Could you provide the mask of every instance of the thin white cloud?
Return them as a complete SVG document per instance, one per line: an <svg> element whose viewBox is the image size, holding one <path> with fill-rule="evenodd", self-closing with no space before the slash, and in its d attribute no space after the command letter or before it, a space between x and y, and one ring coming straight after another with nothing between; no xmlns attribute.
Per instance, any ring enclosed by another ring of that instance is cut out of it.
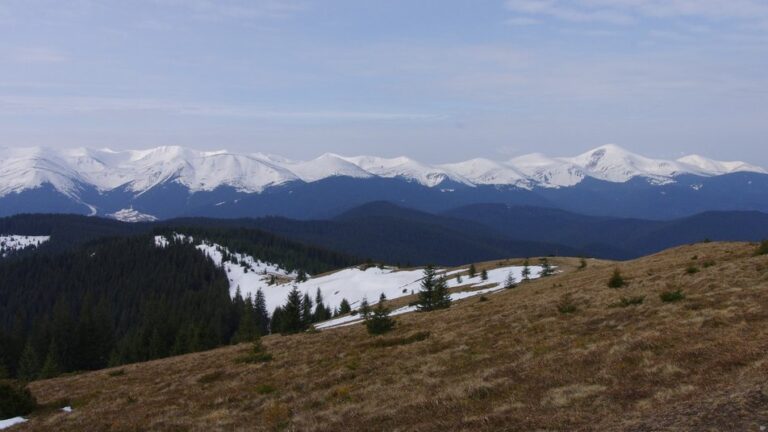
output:
<svg viewBox="0 0 768 432"><path fill-rule="evenodd" d="M47 64L68 62L69 56L59 50L43 47L28 47L26 48L18 48L11 50L6 57L15 63L30 64Z"/></svg>
<svg viewBox="0 0 768 432"><path fill-rule="evenodd" d="M733 19L753 21L764 21L768 19L768 3L763 0L506 0L505 5L511 11L529 16L544 16L571 22L592 22L612 24L625 24L634 22L642 18L701 18L721 20L726 19Z"/></svg>
<svg viewBox="0 0 768 432"><path fill-rule="evenodd" d="M174 115L287 120L310 121L374 121L397 120L415 120L436 119L436 116L426 114L370 111L324 110L309 111L309 110L281 111L252 106L191 103L157 99L141 98L95 97L48 97L5 95L0 95L0 115L31 115L36 114L59 115L93 113L126 112L157 112Z"/></svg>

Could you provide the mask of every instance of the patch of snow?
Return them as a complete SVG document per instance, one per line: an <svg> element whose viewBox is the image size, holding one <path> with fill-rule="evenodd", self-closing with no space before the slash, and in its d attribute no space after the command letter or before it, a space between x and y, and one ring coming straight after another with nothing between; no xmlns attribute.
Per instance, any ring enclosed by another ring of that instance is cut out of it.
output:
<svg viewBox="0 0 768 432"><path fill-rule="evenodd" d="M448 284L449 288L454 288L460 286L468 290L459 291L450 294L451 300L456 301L472 297L496 292L504 289L504 284L510 274L519 282L522 278L523 266L508 266L488 271L488 279L483 281L479 275L474 278L464 278L464 282L460 284L454 279L448 279ZM314 325L318 329L326 329L350 325L358 323L362 321L361 315L346 315L341 317L336 318ZM405 306L391 311L390 315L394 316L417 311L416 306ZM531 275L529 279L534 279L539 278L543 269L539 266L530 266ZM455 274L466 270L461 269L443 273L447 275ZM402 294L391 297L387 295L387 299L392 299L406 295L410 295L410 291L406 294ZM413 292L418 293L420 278L417 282L417 287ZM369 302L373 304L378 303L378 297ZM474 289L478 287L486 287L481 289ZM418 272L423 273L420 269Z"/></svg>
<svg viewBox="0 0 768 432"><path fill-rule="evenodd" d="M132 208L123 209L111 214L108 214L107 216L114 219L125 222L137 223L138 222L149 222L156 221L158 217L148 214L142 213Z"/></svg>
<svg viewBox="0 0 768 432"><path fill-rule="evenodd" d="M306 293L314 300L317 290L321 292L325 305L333 309L338 308L345 298L354 310L365 297L372 306L377 303L382 293L390 300L410 295L419 291L424 269L399 270L391 267L380 268L375 266L364 269L357 267L347 268L328 274L311 277L305 282L296 282L297 272L289 272L274 264L261 261L245 254L235 253L220 245L204 240L196 242L190 237L180 234L174 234L175 240L199 244L195 246L225 270L229 282L230 296L234 297L238 290L244 298L249 296L254 297L260 288L263 292L267 308L270 313L277 307L283 305L289 292L295 286L302 294ZM508 266L489 270L488 279L484 281L479 274L473 278L465 277L460 285L453 277L446 280L449 288L462 287L465 291L450 294L456 300L501 289L510 273L519 282L522 278L523 266ZM171 240L164 236L155 236L154 241L157 247L167 247ZM447 273L445 269L435 269L438 275L452 276L467 269L453 270ZM530 266L531 279L538 278L542 270L541 266ZM341 317L331 321L342 324L353 318ZM286 282L269 285L272 276ZM234 260L223 262L224 254L234 257ZM321 323L317 328L326 328L329 324Z"/></svg>
<svg viewBox="0 0 768 432"><path fill-rule="evenodd" d="M37 247L50 240L50 236L37 236L15 235L0 235L0 257L6 257L12 252L18 251L32 247Z"/></svg>
<svg viewBox="0 0 768 432"><path fill-rule="evenodd" d="M5 429L15 425L27 422L28 420L22 417L16 417L12 418L3 420L0 420L0 429Z"/></svg>
<svg viewBox="0 0 768 432"><path fill-rule="evenodd" d="M62 411L67 413L71 413L73 410L71 406L66 406L61 409Z"/></svg>

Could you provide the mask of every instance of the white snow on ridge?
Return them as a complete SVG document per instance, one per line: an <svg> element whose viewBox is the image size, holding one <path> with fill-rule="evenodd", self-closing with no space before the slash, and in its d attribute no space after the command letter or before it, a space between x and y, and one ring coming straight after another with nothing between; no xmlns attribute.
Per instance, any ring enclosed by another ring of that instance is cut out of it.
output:
<svg viewBox="0 0 768 432"><path fill-rule="evenodd" d="M274 264L263 262L245 254L233 253L219 245L204 240L195 246L224 269L229 280L230 296L234 297L239 289L243 297L254 297L260 288L265 296L267 309L271 313L275 308L284 304L288 294L294 286L303 294L307 293L313 301L318 290L321 292L325 305L333 309L338 308L344 298L355 309L365 297L371 304L376 304L382 293L390 300L418 293L424 269L399 270L389 267L369 267L365 269L353 267L310 278L304 282L296 282L297 273L287 271ZM438 275L446 274L449 288L462 287L467 290L451 294L452 299L456 300L502 289L507 278L510 274L519 282L522 278L523 266L508 266L489 270L487 280L482 280L479 274L472 278L465 276L460 284L454 276L467 268L447 272L443 269L437 269ZM158 247L167 247L170 240L163 236L155 236L154 241ZM539 277L542 270L541 266L530 266L532 279ZM194 242L193 238L175 233L175 240L180 241ZM284 282L271 285L268 283L273 276ZM223 262L225 253L235 258L234 261ZM327 327L332 324L323 323L317 327ZM410 310L405 310L398 313L404 313Z"/></svg>
<svg viewBox="0 0 768 432"><path fill-rule="evenodd" d="M450 293L451 301L457 301L472 297L496 292L504 289L507 278L511 274L517 283L522 280L522 272L524 267L520 266L507 266L488 271L488 279L483 281L479 274L472 278L464 277L460 284L455 278L449 278L448 283L449 289L461 286L465 287L466 291L461 291ZM358 315L346 315L317 324L315 328L322 329L327 329L355 324L361 322L363 318ZM395 316L416 311L418 309L414 306L404 306L391 311L390 315ZM535 279L541 277L542 267L538 266L530 266L531 275L529 279ZM445 275L453 275L467 270L466 268L449 272L444 272ZM375 299L371 304L377 303L379 299ZM417 286L414 292L418 292L418 280ZM387 297L390 299L396 297ZM484 288L476 289L480 287Z"/></svg>
<svg viewBox="0 0 768 432"><path fill-rule="evenodd" d="M158 220L155 216L148 214L142 213L132 208L127 209L123 209L111 214L106 215L109 217L120 221L133 223L140 222L150 222Z"/></svg>
<svg viewBox="0 0 768 432"><path fill-rule="evenodd" d="M0 420L0 430L8 428L15 425L27 422L28 420L22 417L13 417L15 418L3 419L5 420Z"/></svg>
<svg viewBox="0 0 768 432"><path fill-rule="evenodd" d="M4 257L8 255L12 252L21 250L32 247L37 247L50 240L50 236L37 236L15 235L0 235L0 257Z"/></svg>
<svg viewBox="0 0 768 432"><path fill-rule="evenodd" d="M242 154L224 151L199 151L176 146L166 146L143 150L114 151L107 149L98 150L81 148L61 150L45 148L0 148L0 196L49 185L67 196L77 199L83 187L90 186L101 192L124 188L139 195L158 185L169 182L183 185L193 192L209 191L225 185L247 193L258 193L270 187L293 181L312 182L335 176L358 178L378 177L385 178L401 178L433 188L448 180L469 186L484 185L507 185L520 188L573 186L588 177L614 182L624 182L635 177L645 177L655 184L671 183L677 175L715 176L737 172L768 173L764 168L738 161L728 162L715 161L696 155L685 156L675 161L646 158L613 145L605 145L574 157L551 158L540 154L530 154L503 161L476 159L451 164L429 165L406 157L388 158L368 156L346 157L328 153L309 161L293 161L277 156L258 153Z"/></svg>

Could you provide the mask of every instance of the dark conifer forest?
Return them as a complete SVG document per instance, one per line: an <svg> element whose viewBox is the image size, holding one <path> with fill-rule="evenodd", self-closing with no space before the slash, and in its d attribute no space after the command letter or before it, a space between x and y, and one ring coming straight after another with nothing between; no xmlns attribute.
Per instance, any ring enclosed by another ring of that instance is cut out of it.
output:
<svg viewBox="0 0 768 432"><path fill-rule="evenodd" d="M50 377L69 372L96 369L208 349L230 343L249 341L267 332L270 326L262 298L244 299L239 295L231 299L226 272L188 242L172 242L165 248L155 246L153 235L174 231L166 228L155 228L152 233L123 232L124 236L98 238L89 242L27 252L0 260L0 378L4 376L28 380ZM228 229L180 228L176 232L218 243L234 251L245 253L285 268L314 274L353 264L355 260L343 255L289 241L256 230ZM43 227L39 229L29 234L48 234ZM97 225L95 238L104 232Z"/></svg>

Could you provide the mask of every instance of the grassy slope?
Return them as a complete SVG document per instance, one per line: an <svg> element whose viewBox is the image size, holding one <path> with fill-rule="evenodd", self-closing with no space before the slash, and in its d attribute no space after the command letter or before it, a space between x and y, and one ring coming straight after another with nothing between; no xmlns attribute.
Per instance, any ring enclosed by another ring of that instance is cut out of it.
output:
<svg viewBox="0 0 768 432"><path fill-rule="evenodd" d="M768 256L752 257L753 245L713 243L682 247L619 265L593 261L586 270L573 270L574 259L557 262L569 269L562 274L490 296L487 302L474 298L455 304L450 310L398 317L398 328L386 338L404 337L425 329L432 335L424 341L384 348L374 347L361 325L312 334L266 337L263 341L275 360L254 366L234 362L249 346L242 345L119 368L125 373L116 377L102 371L32 383L31 390L44 403L68 397L76 409L73 413L40 414L18 430L308 430L408 430L431 431L464 430L758 430L768 419ZM605 284L616 265L630 281L628 288L610 289ZM566 291L572 294L578 310L571 314L559 314L556 305ZM659 292L680 287L688 297L678 303L661 303ZM640 306L611 307L620 297L645 295L645 302ZM702 271L687 275L685 268L694 264ZM713 260L716 265L703 269L705 260Z"/></svg>

